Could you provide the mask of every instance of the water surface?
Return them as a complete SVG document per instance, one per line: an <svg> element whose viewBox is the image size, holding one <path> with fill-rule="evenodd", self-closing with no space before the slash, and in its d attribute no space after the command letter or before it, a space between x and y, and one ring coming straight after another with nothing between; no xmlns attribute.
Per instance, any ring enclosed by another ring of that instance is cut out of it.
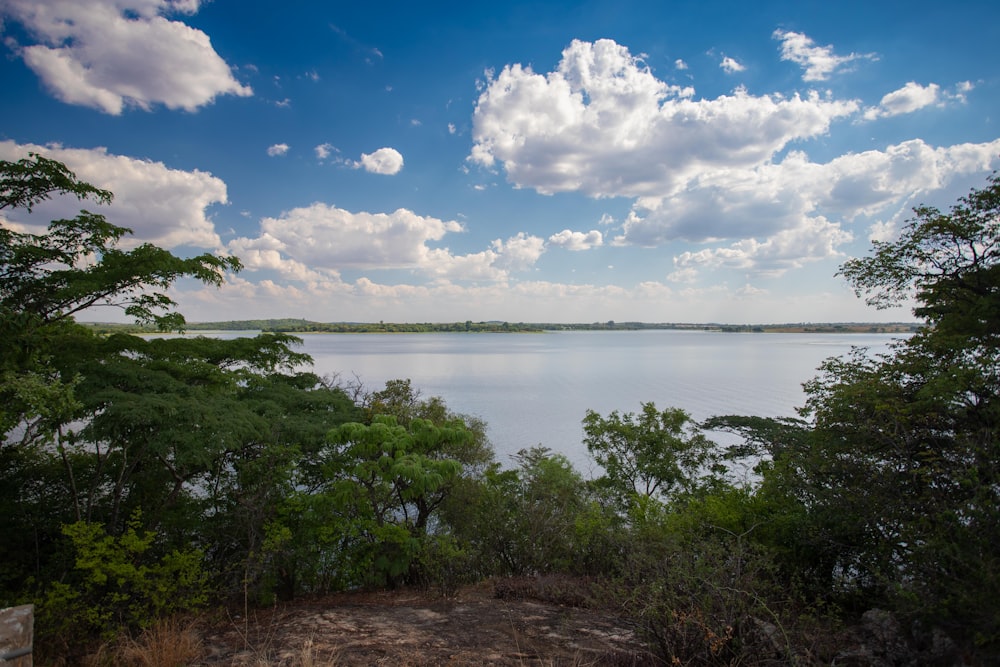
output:
<svg viewBox="0 0 1000 667"><path fill-rule="evenodd" d="M882 352L896 336L884 334L820 334L730 333L695 331L649 330L641 331L579 331L532 334L303 334L303 351L313 356L317 374L360 379L368 390L381 389L387 379L409 378L424 397L441 396L453 411L478 416L487 422L489 435L500 461L508 464L510 455L527 446L542 445L567 455L583 471L589 467L580 424L588 408L607 415L610 411L637 412L643 402L653 401L658 407L682 407L698 420L719 414L743 414L763 416L792 416L805 399L801 384L815 376L822 359L847 353L855 345Z"/></svg>

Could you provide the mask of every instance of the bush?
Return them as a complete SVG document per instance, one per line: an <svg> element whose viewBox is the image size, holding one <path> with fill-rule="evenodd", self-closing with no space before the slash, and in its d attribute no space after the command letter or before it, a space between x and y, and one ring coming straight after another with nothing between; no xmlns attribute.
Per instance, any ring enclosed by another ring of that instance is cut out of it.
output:
<svg viewBox="0 0 1000 667"><path fill-rule="evenodd" d="M63 531L76 555L75 566L64 581L52 581L37 602L38 633L41 645L61 646L67 654L81 650L95 637L108 641L123 633L140 631L151 626L159 619L198 608L207 601L206 578L201 569L202 555L198 550L172 551L157 558L153 549L156 534L152 532L138 533L139 516L136 512L123 535L118 537L108 536L100 524L81 522L65 525Z"/></svg>

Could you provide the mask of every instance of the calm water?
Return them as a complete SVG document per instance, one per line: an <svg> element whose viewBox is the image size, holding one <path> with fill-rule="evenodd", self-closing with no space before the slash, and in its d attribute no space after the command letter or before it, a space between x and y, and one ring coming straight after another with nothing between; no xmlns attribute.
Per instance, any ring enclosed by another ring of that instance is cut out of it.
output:
<svg viewBox="0 0 1000 667"><path fill-rule="evenodd" d="M523 448L541 444L566 455L583 471L589 468L581 424L586 410L637 412L642 402L652 401L660 408L675 406L687 410L696 420L719 414L749 414L763 416L792 416L805 399L800 385L813 377L821 360L849 352L852 346L866 346L875 351L884 350L893 337L888 335L784 334L733 334L679 331L593 332L586 331L537 334L321 334L303 335L304 351L315 359L315 371L321 375L339 374L344 380L360 379L368 390L380 390L388 379L409 378L424 397L440 396L454 412L479 416L487 422L489 435L500 461L508 464L510 455Z"/></svg>

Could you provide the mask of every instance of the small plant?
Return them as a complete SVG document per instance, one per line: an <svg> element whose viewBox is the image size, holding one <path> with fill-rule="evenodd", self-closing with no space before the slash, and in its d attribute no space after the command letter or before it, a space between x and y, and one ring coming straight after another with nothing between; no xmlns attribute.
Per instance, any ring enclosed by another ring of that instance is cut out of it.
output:
<svg viewBox="0 0 1000 667"><path fill-rule="evenodd" d="M119 650L116 664L133 665L137 667L176 667L189 664L199 656L202 648L200 639L192 624L172 618L158 621L143 631L139 637L126 639Z"/></svg>

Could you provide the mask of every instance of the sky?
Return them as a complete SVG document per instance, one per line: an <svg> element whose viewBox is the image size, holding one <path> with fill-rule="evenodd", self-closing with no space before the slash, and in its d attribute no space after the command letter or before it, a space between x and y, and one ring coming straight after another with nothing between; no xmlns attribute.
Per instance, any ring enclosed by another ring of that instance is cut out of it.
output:
<svg viewBox="0 0 1000 667"><path fill-rule="evenodd" d="M848 258L868 254L873 240L893 240L919 204L948 208L1000 165L1000 2L963 0L742 2L603 0L580 2L330 2L322 0L0 0L1 51L0 159L16 160L33 151L64 162L82 179L115 192L114 204L96 210L133 231L124 245L152 242L184 257L204 253L239 256L245 268L218 288L183 280L170 292L189 322L292 317L325 322L608 321L756 323L913 320L908 308L876 311L855 296L836 270ZM0 224L37 234L50 219L75 215L79 202L55 199L32 212L4 211ZM117 322L123 314L105 307L79 318Z"/></svg>

